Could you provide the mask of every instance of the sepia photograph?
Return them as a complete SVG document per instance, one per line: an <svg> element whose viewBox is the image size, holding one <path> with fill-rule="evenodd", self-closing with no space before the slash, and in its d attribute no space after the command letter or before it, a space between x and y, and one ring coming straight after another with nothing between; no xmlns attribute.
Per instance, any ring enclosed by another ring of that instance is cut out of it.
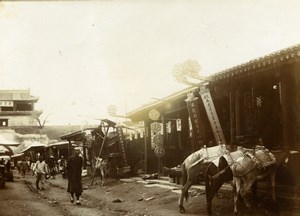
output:
<svg viewBox="0 0 300 216"><path fill-rule="evenodd" d="M300 2L296 0L226 0L0 0L0 216L208 216L229 216L233 215L252 216L300 216Z"/></svg>

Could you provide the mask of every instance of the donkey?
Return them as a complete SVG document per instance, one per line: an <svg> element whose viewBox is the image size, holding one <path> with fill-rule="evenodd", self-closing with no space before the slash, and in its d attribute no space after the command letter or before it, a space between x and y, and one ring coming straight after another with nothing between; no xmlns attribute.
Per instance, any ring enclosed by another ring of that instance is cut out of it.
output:
<svg viewBox="0 0 300 216"><path fill-rule="evenodd" d="M232 171L233 177L234 204L234 214L237 215L237 203L239 195L241 196L246 206L249 208L252 207L246 198L246 194L249 190L256 182L264 179L269 178L271 188L272 200L275 204L276 200L275 191L275 181L276 173L280 163L284 162L288 155L285 151L279 152L274 155L268 150L262 146L257 146L253 152L249 151L245 153L243 157L238 158L235 163L231 164L230 167Z"/></svg>
<svg viewBox="0 0 300 216"><path fill-rule="evenodd" d="M99 168L100 172L102 181L102 185L103 187L106 182L106 178L108 173L108 163L107 159L104 159L99 157L95 157L96 162L95 165L95 169L98 170Z"/></svg>

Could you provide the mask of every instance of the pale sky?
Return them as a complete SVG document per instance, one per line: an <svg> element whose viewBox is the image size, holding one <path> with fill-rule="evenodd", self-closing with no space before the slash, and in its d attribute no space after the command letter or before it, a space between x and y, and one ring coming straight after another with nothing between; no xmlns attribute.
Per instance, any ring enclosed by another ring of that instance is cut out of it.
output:
<svg viewBox="0 0 300 216"><path fill-rule="evenodd" d="M107 105L117 105L118 113L122 115L154 100L150 98L161 98L187 87L176 82L172 76L173 66L189 59L197 60L201 66L201 75L208 75L270 53L300 43L300 2L294 1L274 0L270 1L258 0L245 1L237 0L218 1L214 0L180 1L100 0L98 1L49 1L5 2L0 4L0 89L18 89L31 88L31 94L40 98L35 108L43 110L45 114L50 114L48 125L69 124L80 124L86 120L90 122L90 118L83 118L78 115L107 118Z"/></svg>

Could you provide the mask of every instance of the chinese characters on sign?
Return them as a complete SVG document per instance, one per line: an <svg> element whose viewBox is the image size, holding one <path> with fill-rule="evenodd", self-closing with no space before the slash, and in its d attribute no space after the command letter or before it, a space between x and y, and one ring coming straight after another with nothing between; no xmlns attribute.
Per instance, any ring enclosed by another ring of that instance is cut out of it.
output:
<svg viewBox="0 0 300 216"><path fill-rule="evenodd" d="M191 120L193 132L193 136L194 146L193 145L194 151L195 151L201 148L203 144L203 134L202 136L203 130L201 132L200 116L200 112L198 104L198 98L193 95L195 94L191 93L190 93L186 96L188 97L185 101L187 102L188 112Z"/></svg>
<svg viewBox="0 0 300 216"><path fill-rule="evenodd" d="M14 106L14 102L12 101L0 101L0 107L13 107Z"/></svg>
<svg viewBox="0 0 300 216"><path fill-rule="evenodd" d="M227 144L220 124L219 119L216 112L215 108L210 92L208 88L203 87L202 89L201 87L200 93L205 109L215 138L217 143Z"/></svg>

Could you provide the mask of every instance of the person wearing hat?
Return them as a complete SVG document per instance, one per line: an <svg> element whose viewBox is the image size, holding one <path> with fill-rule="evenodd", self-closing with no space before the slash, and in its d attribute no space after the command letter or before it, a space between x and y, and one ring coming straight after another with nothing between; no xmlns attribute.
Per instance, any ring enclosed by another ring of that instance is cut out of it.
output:
<svg viewBox="0 0 300 216"><path fill-rule="evenodd" d="M80 201L80 197L83 191L82 186L82 170L83 160L81 156L80 155L80 148L78 147L77 146L74 150L74 155L69 158L68 161L67 165L68 185L67 192L71 193L70 194L70 200L72 204L74 201L74 193L77 199L76 203L77 205L81 205Z"/></svg>

